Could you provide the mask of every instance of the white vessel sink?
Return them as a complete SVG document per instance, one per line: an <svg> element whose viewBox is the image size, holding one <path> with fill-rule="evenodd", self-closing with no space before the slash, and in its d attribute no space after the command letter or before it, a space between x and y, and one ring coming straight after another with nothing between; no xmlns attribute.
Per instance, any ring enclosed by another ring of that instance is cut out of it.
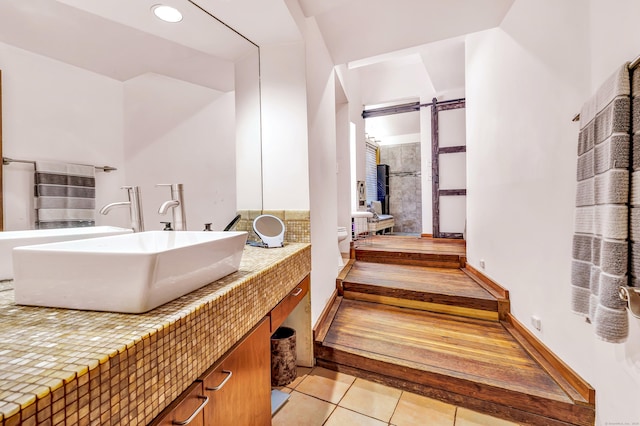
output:
<svg viewBox="0 0 640 426"><path fill-rule="evenodd" d="M12 250L16 247L22 246L66 241L132 233L131 229L108 226L97 226L93 227L86 227L55 229L11 231L0 232L0 280L13 278Z"/></svg>
<svg viewBox="0 0 640 426"><path fill-rule="evenodd" d="M247 237L247 232L151 231L86 240L64 242L15 248L13 253L15 298L17 304L130 313L142 313L170 301L238 270Z"/></svg>

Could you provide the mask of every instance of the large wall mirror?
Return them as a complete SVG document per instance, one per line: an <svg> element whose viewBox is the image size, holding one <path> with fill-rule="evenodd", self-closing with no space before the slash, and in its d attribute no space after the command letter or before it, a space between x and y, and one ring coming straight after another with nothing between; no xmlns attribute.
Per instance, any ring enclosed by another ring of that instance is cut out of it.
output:
<svg viewBox="0 0 640 426"><path fill-rule="evenodd" d="M113 172L96 171L96 207L127 198L122 186L136 185L141 188L146 230L162 229L161 222L171 217L158 215L158 207L171 196L167 189L156 184L183 183L188 230L201 230L205 223L213 222L213 229L222 230L239 210L262 209L260 119L259 47L217 20L207 1L170 0L165 3L178 9L184 17L177 23L163 22L152 14L153 0L13 0L0 3L0 69L2 73L2 155L15 160L3 166L3 194L4 230L32 229L34 225L33 161L53 161L115 167ZM106 216L96 214L96 223L128 227L128 209L114 209Z"/></svg>

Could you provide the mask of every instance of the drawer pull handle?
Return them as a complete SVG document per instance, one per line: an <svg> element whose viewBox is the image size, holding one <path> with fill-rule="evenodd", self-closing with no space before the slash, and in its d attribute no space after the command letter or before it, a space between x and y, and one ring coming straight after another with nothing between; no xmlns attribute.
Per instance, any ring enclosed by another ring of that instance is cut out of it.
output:
<svg viewBox="0 0 640 426"><path fill-rule="evenodd" d="M223 388L227 382L228 382L232 375L232 372L227 370L222 370L222 374L223 373L227 374L227 376L218 386L212 387L207 387L206 390L209 391L217 391Z"/></svg>
<svg viewBox="0 0 640 426"><path fill-rule="evenodd" d="M295 292L292 295L292 297L296 297L300 295L303 291L303 289L301 288L297 288Z"/></svg>
<svg viewBox="0 0 640 426"><path fill-rule="evenodd" d="M203 401L200 405L191 416L187 419L183 421L179 421L173 420L172 423L174 425L184 426L192 422L195 418L207 404L209 402L209 398L206 396L202 396L198 395L197 398L203 400Z"/></svg>

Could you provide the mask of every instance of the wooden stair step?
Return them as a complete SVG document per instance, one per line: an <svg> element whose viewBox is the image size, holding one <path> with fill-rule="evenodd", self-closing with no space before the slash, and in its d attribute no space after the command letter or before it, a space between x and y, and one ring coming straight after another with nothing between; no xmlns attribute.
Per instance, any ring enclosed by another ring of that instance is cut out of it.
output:
<svg viewBox="0 0 640 426"><path fill-rule="evenodd" d="M502 323L427 312L354 300L342 299L335 303L330 316L331 324L316 336L314 348L318 365L348 372L395 386L519 422L542 425L592 425L596 416L593 403L582 398L580 392L573 389L568 393L563 387L569 386L565 380L560 385L548 371L549 365L542 367L530 353L532 348L525 349L515 337L513 327L507 327Z"/></svg>
<svg viewBox="0 0 640 426"><path fill-rule="evenodd" d="M459 268L464 267L466 260L466 246L464 240L444 240L431 238L386 236L374 236L359 242L355 248L355 259L370 262L387 263L392 264L425 266L449 268Z"/></svg>
<svg viewBox="0 0 640 426"><path fill-rule="evenodd" d="M497 321L499 317L499 300L461 270L449 268L437 268L408 265L392 265L359 261L355 261L341 283L343 296L348 299L353 299L386 304L396 306Z"/></svg>
<svg viewBox="0 0 640 426"><path fill-rule="evenodd" d="M355 253L356 260L400 265L412 265L458 269L464 266L465 262L464 257L456 254L445 254L409 251L401 251L397 249L388 250L380 249L364 249L356 248Z"/></svg>

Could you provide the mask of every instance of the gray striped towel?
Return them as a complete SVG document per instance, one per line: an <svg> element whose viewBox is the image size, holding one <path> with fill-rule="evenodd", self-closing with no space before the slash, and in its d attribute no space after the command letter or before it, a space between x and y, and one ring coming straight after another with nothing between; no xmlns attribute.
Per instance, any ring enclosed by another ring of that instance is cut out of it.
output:
<svg viewBox="0 0 640 426"><path fill-rule="evenodd" d="M72 227L95 226L95 166L62 163L37 161L35 169L35 187L36 229L68 228Z"/></svg>
<svg viewBox="0 0 640 426"><path fill-rule="evenodd" d="M627 63L616 71L584 105L580 114L580 130L578 144L577 190L571 283L572 287L572 307L574 311L587 317L594 324L596 335L603 340L616 343L625 341L628 333L628 320L624 302L618 297L618 287L627 283L629 224L628 220L630 143L630 82Z"/></svg>

